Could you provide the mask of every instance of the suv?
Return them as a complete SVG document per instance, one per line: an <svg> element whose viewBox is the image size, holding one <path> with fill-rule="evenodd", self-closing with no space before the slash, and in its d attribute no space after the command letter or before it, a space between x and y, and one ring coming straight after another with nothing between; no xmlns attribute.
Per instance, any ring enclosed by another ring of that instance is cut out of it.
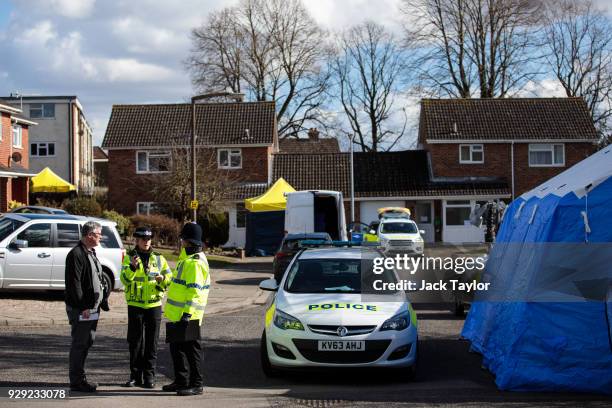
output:
<svg viewBox="0 0 612 408"><path fill-rule="evenodd" d="M274 256L273 265L274 277L279 284L287 267L292 260L295 254L301 249L299 243L305 240L311 240L324 241L330 243L332 242L330 235L327 233L306 233L302 234L288 234L284 237L280 247Z"/></svg>
<svg viewBox="0 0 612 408"><path fill-rule="evenodd" d="M419 230L417 224L409 218L398 217L381 218L377 234L380 241L380 245L387 254L399 252L410 253L418 255L422 254L424 249L424 241L422 235L426 231Z"/></svg>
<svg viewBox="0 0 612 408"><path fill-rule="evenodd" d="M112 290L123 288L119 278L123 256L125 252L121 239L116 229L116 223L108 220L72 215L52 215L27 213L23 214L7 213L0 217L0 289L25 289L64 290L65 260L68 253L80 240L81 225L90 220L98 222L102 225L102 235L100 247L96 248L96 253L102 265L104 285Z"/></svg>
<svg viewBox="0 0 612 408"><path fill-rule="evenodd" d="M55 208L40 206L22 206L13 209L9 212L14 213L25 213L46 214L69 214L64 210Z"/></svg>

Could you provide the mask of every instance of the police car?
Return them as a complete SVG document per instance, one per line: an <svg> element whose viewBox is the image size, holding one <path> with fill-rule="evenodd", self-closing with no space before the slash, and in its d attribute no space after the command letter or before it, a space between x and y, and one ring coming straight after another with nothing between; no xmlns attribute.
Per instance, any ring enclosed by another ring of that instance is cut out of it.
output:
<svg viewBox="0 0 612 408"><path fill-rule="evenodd" d="M265 316L265 326L261 341L261 357L264 374L275 377L282 369L314 367L384 367L404 369L407 380L415 377L417 363L417 321L415 312L403 291L372 294L372 279L381 279L397 283L397 274L392 270L387 270L381 275L373 275L371 266L375 257L384 257L383 253L374 248L352 247L305 248L295 256L279 285L273 278L262 282L259 288L276 292L267 309Z"/></svg>

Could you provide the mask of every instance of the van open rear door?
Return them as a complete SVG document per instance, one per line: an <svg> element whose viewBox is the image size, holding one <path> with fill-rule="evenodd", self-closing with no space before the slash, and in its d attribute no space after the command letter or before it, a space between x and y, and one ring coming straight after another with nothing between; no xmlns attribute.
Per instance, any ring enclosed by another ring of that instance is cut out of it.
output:
<svg viewBox="0 0 612 408"><path fill-rule="evenodd" d="M287 205L285 215L285 228L288 233L309 233L314 232L314 193L309 191L301 191L287 194Z"/></svg>

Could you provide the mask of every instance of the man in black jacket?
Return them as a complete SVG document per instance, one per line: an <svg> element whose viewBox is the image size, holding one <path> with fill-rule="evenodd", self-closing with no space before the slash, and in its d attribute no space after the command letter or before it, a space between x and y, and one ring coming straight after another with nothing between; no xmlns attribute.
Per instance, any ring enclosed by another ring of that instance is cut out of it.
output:
<svg viewBox="0 0 612 408"><path fill-rule="evenodd" d="M78 245L68 253L65 266L65 298L66 308L71 329L72 342L69 357L69 374L71 391L95 392L98 384L87 382L84 370L85 362L89 349L93 344L98 321L100 307L108 311L104 295L102 268L94 249L100 243L102 226L97 222L89 221L82 226L81 231L82 238Z"/></svg>

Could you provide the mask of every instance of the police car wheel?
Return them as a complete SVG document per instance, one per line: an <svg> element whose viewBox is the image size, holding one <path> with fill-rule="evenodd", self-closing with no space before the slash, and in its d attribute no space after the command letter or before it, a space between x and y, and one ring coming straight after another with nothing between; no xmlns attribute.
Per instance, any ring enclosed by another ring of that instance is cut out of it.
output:
<svg viewBox="0 0 612 408"><path fill-rule="evenodd" d="M261 361L262 369L266 377L277 377L280 373L278 369L274 368L271 364L269 360L267 348L266 334L264 329L261 339L260 346L260 357Z"/></svg>

